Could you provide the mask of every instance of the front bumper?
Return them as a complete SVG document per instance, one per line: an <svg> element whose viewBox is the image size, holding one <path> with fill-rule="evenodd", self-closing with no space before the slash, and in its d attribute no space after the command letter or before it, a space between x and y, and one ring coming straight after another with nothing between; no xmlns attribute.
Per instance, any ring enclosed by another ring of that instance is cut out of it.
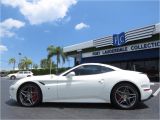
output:
<svg viewBox="0 0 160 120"><path fill-rule="evenodd" d="M16 100L17 102L17 97L16 96L17 90L15 86L13 85L11 85L9 89L10 99Z"/></svg>

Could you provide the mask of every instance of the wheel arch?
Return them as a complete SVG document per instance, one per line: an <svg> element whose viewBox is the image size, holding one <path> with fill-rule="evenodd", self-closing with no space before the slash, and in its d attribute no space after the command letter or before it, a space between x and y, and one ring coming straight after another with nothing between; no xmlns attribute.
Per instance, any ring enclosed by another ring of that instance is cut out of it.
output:
<svg viewBox="0 0 160 120"><path fill-rule="evenodd" d="M37 86L39 88L41 96L41 103L43 100L43 95L41 87L36 83L31 81L27 81L27 82L22 83L19 87L16 93L16 98L18 101L18 93L21 88L22 87L27 84L33 84Z"/></svg>
<svg viewBox="0 0 160 120"><path fill-rule="evenodd" d="M18 76L14 75L11 75L10 78L13 77L17 78L16 77Z"/></svg>
<svg viewBox="0 0 160 120"><path fill-rule="evenodd" d="M110 94L110 101L111 99L111 95L114 88L118 85L123 83L127 83L132 85L137 89L139 96L139 101L141 101L141 94L140 90L137 85L132 82L128 81L121 81L117 83L112 87Z"/></svg>

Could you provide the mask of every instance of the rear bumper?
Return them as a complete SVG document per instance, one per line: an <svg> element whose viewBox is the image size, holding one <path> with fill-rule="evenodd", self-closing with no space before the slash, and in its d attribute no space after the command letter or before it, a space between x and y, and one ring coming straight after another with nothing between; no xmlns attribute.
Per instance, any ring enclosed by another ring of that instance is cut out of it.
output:
<svg viewBox="0 0 160 120"><path fill-rule="evenodd" d="M153 97L154 97L152 93L148 98L142 100L142 102L146 101L152 98Z"/></svg>
<svg viewBox="0 0 160 120"><path fill-rule="evenodd" d="M147 98L141 100L144 101L151 99L153 97L157 96L159 93L160 92L160 87L153 94L152 90L149 90L149 91L145 92L145 96L148 96ZM151 83L150 85L156 85L154 83ZM148 95L149 95L149 96Z"/></svg>
<svg viewBox="0 0 160 120"><path fill-rule="evenodd" d="M152 96L153 91L150 89L146 91L144 89L141 95L141 101L145 101L151 97L149 96Z"/></svg>

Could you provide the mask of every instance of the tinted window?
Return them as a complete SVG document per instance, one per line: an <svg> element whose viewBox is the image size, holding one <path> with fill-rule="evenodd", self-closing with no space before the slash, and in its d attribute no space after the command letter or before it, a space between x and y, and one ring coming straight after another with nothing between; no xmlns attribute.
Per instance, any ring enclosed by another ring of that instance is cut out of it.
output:
<svg viewBox="0 0 160 120"><path fill-rule="evenodd" d="M24 74L29 74L31 72L25 71Z"/></svg>
<svg viewBox="0 0 160 120"><path fill-rule="evenodd" d="M90 75L103 73L113 71L113 69L102 66L94 65L86 65L79 67L71 71L74 71L76 75L76 76L83 75Z"/></svg>
<svg viewBox="0 0 160 120"><path fill-rule="evenodd" d="M22 74L23 74L23 71L21 71L17 73Z"/></svg>

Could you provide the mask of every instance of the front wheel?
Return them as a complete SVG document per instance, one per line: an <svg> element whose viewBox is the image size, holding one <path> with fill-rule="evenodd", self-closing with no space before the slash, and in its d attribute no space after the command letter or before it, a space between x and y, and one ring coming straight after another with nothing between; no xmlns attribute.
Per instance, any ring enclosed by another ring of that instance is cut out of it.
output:
<svg viewBox="0 0 160 120"><path fill-rule="evenodd" d="M27 84L26 84L19 88L21 89L18 90L17 99L18 103L23 106L27 107L31 107L36 105L40 103L42 99L41 99L42 97L40 89L36 84L29 83Z"/></svg>
<svg viewBox="0 0 160 120"><path fill-rule="evenodd" d="M116 107L117 107L121 109L132 109L136 107L139 102L139 98L140 96L137 89L131 84L127 83L121 83L117 85L113 88L111 95L111 103Z"/></svg>

